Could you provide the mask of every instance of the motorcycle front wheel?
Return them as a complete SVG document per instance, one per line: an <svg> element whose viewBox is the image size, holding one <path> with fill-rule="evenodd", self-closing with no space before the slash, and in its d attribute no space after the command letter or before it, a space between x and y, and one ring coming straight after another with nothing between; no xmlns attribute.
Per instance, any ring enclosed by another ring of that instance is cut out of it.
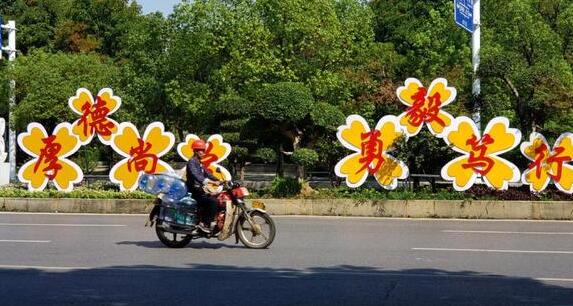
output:
<svg viewBox="0 0 573 306"><path fill-rule="evenodd" d="M190 235L186 235L168 232L163 228L161 221L158 221L155 226L157 238L166 246L170 248L182 248L186 246L191 242L192 238Z"/></svg>
<svg viewBox="0 0 573 306"><path fill-rule="evenodd" d="M276 227L274 222L268 214L256 210L250 212L250 216L254 224L254 228L246 218L241 218L237 224L237 228L236 228L239 240L248 248L260 249L267 248L274 240L276 233Z"/></svg>

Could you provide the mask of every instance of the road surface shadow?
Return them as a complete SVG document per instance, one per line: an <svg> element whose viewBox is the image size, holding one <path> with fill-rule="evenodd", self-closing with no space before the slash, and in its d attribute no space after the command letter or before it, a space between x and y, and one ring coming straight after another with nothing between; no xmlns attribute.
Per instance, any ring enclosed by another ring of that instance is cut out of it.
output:
<svg viewBox="0 0 573 306"><path fill-rule="evenodd" d="M315 267L304 269L284 269L191 264L184 268L139 265L133 266L117 266L88 269L28 269L22 268L0 269L0 293L2 305L227 305L433 305L573 305L573 282L542 282L531 278L484 274L472 271L449 271L434 269L381 270L376 268L360 266L349 266Z"/></svg>
<svg viewBox="0 0 573 306"><path fill-rule="evenodd" d="M246 248L241 245L231 245L222 243L202 241L201 242L193 241L187 246L194 249L209 249L232 248ZM117 245L134 245L140 247L159 249L162 248L168 248L158 240L156 241L126 241L116 242Z"/></svg>

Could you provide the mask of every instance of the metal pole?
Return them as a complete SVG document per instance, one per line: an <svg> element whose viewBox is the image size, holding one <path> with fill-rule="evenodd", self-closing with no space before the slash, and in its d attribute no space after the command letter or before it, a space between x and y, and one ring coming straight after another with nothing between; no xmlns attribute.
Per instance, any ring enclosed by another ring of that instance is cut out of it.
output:
<svg viewBox="0 0 573 306"><path fill-rule="evenodd" d="M481 91L481 85L480 80L477 74L480 62L479 51L480 53L480 34L481 30L480 17L480 0L474 0L473 5L473 16L474 30L472 34L472 66L473 70L474 78L472 86L472 91L474 102L473 119L479 129L481 130L481 107L479 98Z"/></svg>
<svg viewBox="0 0 573 306"><path fill-rule="evenodd" d="M10 181L13 182L17 181L16 172L16 133L11 126L9 129L9 152L10 174ZM8 21L7 30L8 28L8 57L9 61L14 61L16 58L16 26L15 21ZM9 126L13 125L14 117L12 110L15 105L15 81L11 79L10 84L10 91L9 114Z"/></svg>

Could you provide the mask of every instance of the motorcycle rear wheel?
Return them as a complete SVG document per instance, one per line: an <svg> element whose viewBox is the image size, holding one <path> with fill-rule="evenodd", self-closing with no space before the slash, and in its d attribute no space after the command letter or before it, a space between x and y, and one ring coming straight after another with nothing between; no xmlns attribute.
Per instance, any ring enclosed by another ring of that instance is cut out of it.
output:
<svg viewBox="0 0 573 306"><path fill-rule="evenodd" d="M249 213L252 219L257 225L261 226L261 234L256 234L250 223L245 218L241 218L237 224L236 230L240 241L248 248L259 249L267 248L274 240L276 233L276 225L270 216L266 213L254 210ZM255 241L256 238L262 238L262 239ZM251 239L248 238L249 232Z"/></svg>
<svg viewBox="0 0 573 306"><path fill-rule="evenodd" d="M158 221L155 226L157 238L166 246L170 248L182 248L186 246L191 242L192 238L190 235L185 235L173 233L166 231L163 227L161 221ZM177 239L180 238L180 240Z"/></svg>

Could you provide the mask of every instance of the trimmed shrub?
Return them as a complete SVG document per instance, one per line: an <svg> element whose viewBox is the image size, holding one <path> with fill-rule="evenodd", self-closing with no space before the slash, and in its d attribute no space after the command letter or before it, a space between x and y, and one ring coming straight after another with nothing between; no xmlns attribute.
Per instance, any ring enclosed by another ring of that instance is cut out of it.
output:
<svg viewBox="0 0 573 306"><path fill-rule="evenodd" d="M271 187L270 192L272 196L279 198L292 197L298 195L300 192L302 187L300 182L296 178L282 177L276 177L273 181Z"/></svg>
<svg viewBox="0 0 573 306"><path fill-rule="evenodd" d="M311 149L301 148L303 149L299 149L295 150L291 158L293 162L300 166L307 168L313 167L318 162L319 158L318 153L315 151Z"/></svg>
<svg viewBox="0 0 573 306"><path fill-rule="evenodd" d="M277 154L275 150L271 148L261 148L256 151L256 157L260 159L265 163L273 163L277 161Z"/></svg>

